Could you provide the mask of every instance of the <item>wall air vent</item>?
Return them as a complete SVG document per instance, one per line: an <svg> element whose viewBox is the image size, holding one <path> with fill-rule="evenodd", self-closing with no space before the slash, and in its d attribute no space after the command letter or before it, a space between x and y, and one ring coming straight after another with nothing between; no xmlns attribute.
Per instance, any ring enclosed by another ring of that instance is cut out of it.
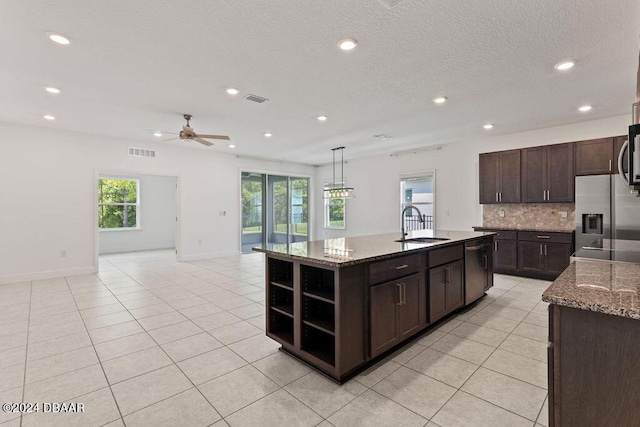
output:
<svg viewBox="0 0 640 427"><path fill-rule="evenodd" d="M129 155L131 156L142 157L155 158L155 151L135 148L129 147Z"/></svg>
<svg viewBox="0 0 640 427"><path fill-rule="evenodd" d="M256 95L250 94L248 95L246 95L243 99L251 101L258 103L263 103L266 101L268 101L268 99Z"/></svg>
<svg viewBox="0 0 640 427"><path fill-rule="evenodd" d="M380 4L381 3L389 9L390 9L396 6L404 0L379 0Z"/></svg>

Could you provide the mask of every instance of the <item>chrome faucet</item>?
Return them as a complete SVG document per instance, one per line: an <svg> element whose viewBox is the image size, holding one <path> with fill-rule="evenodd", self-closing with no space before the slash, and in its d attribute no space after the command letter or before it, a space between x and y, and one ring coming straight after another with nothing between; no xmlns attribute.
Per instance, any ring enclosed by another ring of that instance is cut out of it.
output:
<svg viewBox="0 0 640 427"><path fill-rule="evenodd" d="M401 217L401 231L402 235L401 238L404 239L407 234L405 230L405 221L404 219L406 211L410 209L414 209L417 211L420 222L423 223L425 221L421 213L421 212L416 206L412 205L408 205L402 210Z"/></svg>

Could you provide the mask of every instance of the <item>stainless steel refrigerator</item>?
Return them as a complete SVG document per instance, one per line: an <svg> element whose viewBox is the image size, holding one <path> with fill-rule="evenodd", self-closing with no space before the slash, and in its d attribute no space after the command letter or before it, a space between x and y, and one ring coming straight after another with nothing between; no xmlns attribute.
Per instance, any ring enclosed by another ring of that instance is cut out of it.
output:
<svg viewBox="0 0 640 427"><path fill-rule="evenodd" d="M576 193L575 206L576 228L576 250L586 247L602 246L604 238L606 246L610 240L640 240L640 198L630 188L620 175L597 175L595 176L582 176L576 177L575 188Z"/></svg>

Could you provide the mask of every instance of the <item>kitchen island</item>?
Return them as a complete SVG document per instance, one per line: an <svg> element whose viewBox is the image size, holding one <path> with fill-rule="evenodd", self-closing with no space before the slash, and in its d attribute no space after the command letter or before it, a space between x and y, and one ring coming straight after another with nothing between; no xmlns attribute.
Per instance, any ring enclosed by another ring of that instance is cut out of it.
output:
<svg viewBox="0 0 640 427"><path fill-rule="evenodd" d="M395 233L284 244L268 244L253 250L266 253L266 301L267 335L281 344L283 349L337 381L343 382L385 354L446 316L476 301L493 285L492 250L493 233L478 232L418 230L400 240L400 233Z"/></svg>
<svg viewBox="0 0 640 427"><path fill-rule="evenodd" d="M634 263L576 259L543 294L542 300L549 302L549 339L548 354L549 426L640 426L640 305L638 294L640 290L640 264Z"/></svg>

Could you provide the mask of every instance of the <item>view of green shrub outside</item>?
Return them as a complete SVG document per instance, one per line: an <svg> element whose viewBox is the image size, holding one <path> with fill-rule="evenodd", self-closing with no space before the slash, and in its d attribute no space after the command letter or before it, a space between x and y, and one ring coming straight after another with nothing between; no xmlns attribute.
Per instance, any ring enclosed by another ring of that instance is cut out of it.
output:
<svg viewBox="0 0 640 427"><path fill-rule="evenodd" d="M137 220L138 181L134 180L99 179L98 186L99 205L98 216L99 229L138 228Z"/></svg>

